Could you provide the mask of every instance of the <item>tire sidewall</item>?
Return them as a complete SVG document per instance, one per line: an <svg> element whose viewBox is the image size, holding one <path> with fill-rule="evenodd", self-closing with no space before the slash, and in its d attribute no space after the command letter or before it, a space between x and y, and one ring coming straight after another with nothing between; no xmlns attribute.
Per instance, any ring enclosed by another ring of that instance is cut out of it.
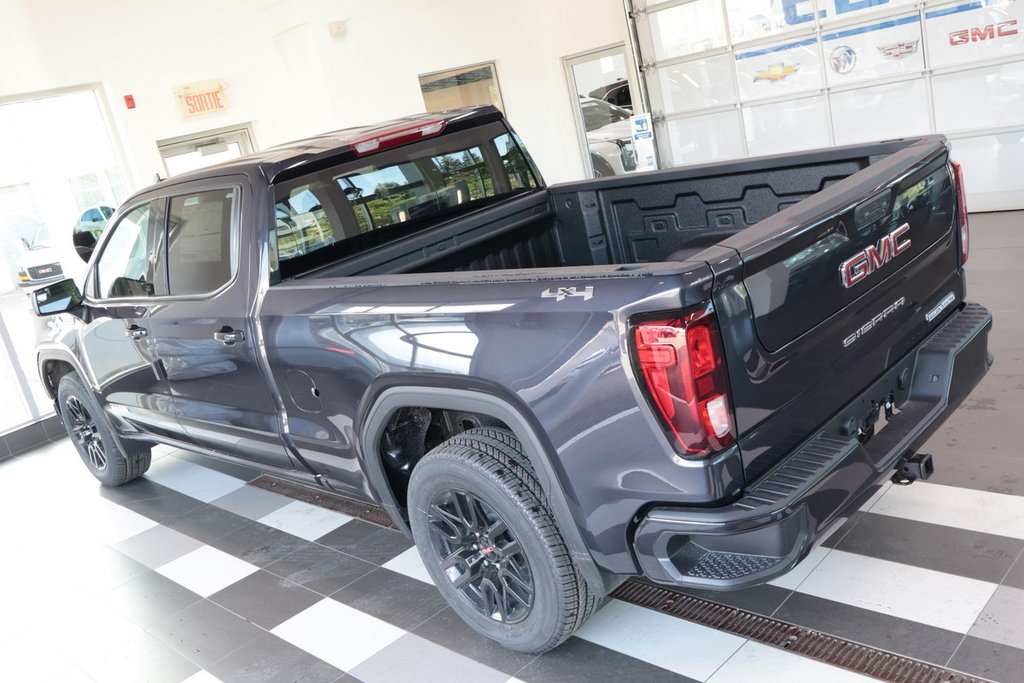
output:
<svg viewBox="0 0 1024 683"><path fill-rule="evenodd" d="M555 560L542 538L541 531L520 505L515 493L485 470L473 464L436 452L432 457L419 463L414 470L410 485L409 506L411 526L419 553L435 585L455 612L476 631L510 649L530 652L548 647L563 618L560 612L565 604L554 569ZM440 567L440 557L430 538L426 511L436 496L451 489L462 489L474 494L489 505L506 523L523 548L534 583L534 597L530 612L522 622L506 624L487 618L459 591L453 588ZM535 501L528 501L524 504L540 505Z"/></svg>

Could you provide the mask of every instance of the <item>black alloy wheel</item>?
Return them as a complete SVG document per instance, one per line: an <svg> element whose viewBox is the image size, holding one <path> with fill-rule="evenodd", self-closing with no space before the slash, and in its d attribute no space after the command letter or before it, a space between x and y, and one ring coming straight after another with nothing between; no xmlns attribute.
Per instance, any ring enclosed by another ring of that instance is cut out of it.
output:
<svg viewBox="0 0 1024 683"><path fill-rule="evenodd" d="M407 494L410 527L424 565L434 584L453 611L475 631L512 650L534 653L545 652L565 641L598 607L600 596L592 592L575 563L555 520L546 496L517 437L506 429L480 426L450 437L414 464Z"/></svg>
<svg viewBox="0 0 1024 683"><path fill-rule="evenodd" d="M519 623L528 616L533 605L535 592L528 559L521 545L505 521L488 504L472 493L459 489L451 489L437 495L431 503L428 514L431 541L437 554L442 558L441 569L456 590L460 591L481 615L506 625Z"/></svg>
<svg viewBox="0 0 1024 683"><path fill-rule="evenodd" d="M56 397L62 421L75 449L93 476L103 484L109 486L119 486L140 476L149 468L151 461L150 444L142 441L130 441L120 436L111 423L93 391L88 388L77 373L72 371L65 374L60 378Z"/></svg>
<svg viewBox="0 0 1024 683"><path fill-rule="evenodd" d="M106 451L96 423L87 409L76 396L72 395L65 398L65 407L68 415L71 419L68 428L95 471L101 472L106 470L108 463Z"/></svg>

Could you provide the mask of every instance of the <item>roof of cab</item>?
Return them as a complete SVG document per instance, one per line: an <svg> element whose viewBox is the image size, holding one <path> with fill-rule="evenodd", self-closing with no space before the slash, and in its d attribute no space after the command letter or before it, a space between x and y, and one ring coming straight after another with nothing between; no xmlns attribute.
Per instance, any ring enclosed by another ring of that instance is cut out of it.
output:
<svg viewBox="0 0 1024 683"><path fill-rule="evenodd" d="M282 144L229 161L173 176L173 183L184 182L238 173L266 178L269 183L282 171L299 169L314 162L352 151L352 143L374 137L375 133L385 134L398 128L411 128L417 125L444 120L446 128L455 125L469 125L502 118L501 112L493 106L488 105L416 114L370 125L348 128ZM152 191L168 181L163 180L138 191L136 195Z"/></svg>

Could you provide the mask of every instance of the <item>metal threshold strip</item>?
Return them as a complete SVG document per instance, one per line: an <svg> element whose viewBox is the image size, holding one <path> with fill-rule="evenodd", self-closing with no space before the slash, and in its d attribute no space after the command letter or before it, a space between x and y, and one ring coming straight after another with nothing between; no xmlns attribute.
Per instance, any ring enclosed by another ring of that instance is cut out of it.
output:
<svg viewBox="0 0 1024 683"><path fill-rule="evenodd" d="M631 578L610 595L619 600L785 650L815 660L879 679L901 683L981 683L987 680L890 652L754 613L685 594L671 589ZM249 484L254 486L355 517L385 527L396 528L383 508L320 489L315 489L264 474Z"/></svg>

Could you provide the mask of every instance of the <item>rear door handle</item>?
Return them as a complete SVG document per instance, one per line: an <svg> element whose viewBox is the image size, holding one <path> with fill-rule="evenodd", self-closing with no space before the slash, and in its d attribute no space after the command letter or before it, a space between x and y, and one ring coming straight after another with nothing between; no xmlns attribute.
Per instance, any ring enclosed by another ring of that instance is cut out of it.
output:
<svg viewBox="0 0 1024 683"><path fill-rule="evenodd" d="M125 335L134 340L140 340L148 336L148 330L137 325L134 324L125 329Z"/></svg>
<svg viewBox="0 0 1024 683"><path fill-rule="evenodd" d="M245 336L243 331L234 329L226 326L213 334L213 339L225 345L229 346L245 340Z"/></svg>

